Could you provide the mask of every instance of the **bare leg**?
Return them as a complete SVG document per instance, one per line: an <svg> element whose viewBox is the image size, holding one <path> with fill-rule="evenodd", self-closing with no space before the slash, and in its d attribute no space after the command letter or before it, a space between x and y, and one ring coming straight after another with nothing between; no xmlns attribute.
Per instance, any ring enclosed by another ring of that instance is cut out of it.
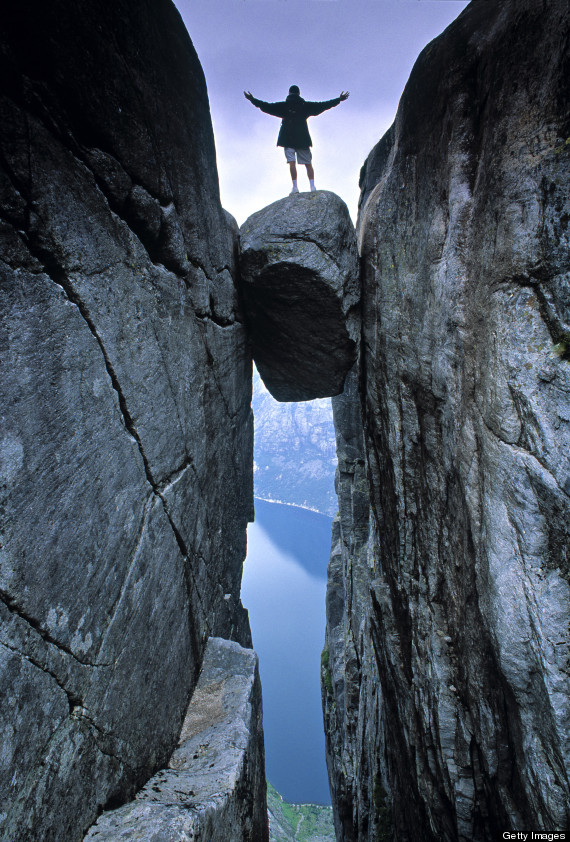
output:
<svg viewBox="0 0 570 842"><path fill-rule="evenodd" d="M297 170L295 161L289 162L292 184L292 189L291 193L295 194L299 192L297 182Z"/></svg>
<svg viewBox="0 0 570 842"><path fill-rule="evenodd" d="M315 176L313 167L311 163L306 164L307 173L310 183L310 189L313 193L316 189L314 179Z"/></svg>

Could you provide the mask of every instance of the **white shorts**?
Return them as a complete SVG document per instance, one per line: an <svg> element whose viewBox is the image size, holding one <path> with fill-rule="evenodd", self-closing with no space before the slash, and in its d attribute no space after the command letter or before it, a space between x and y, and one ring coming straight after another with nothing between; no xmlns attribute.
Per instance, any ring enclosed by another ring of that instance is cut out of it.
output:
<svg viewBox="0 0 570 842"><path fill-rule="evenodd" d="M294 149L286 146L284 149L287 163L295 163L295 156L297 156L297 162L302 165L310 164L312 160L312 154L310 148L302 149Z"/></svg>

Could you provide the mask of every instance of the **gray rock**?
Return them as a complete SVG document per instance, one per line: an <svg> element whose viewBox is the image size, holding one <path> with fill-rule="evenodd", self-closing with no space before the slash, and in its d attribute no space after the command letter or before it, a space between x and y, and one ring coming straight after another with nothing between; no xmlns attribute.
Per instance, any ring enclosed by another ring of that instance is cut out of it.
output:
<svg viewBox="0 0 570 842"><path fill-rule="evenodd" d="M282 401L299 401L330 396L341 393L345 378L355 359L359 326L358 308L359 304L358 263L355 233L346 206L338 196L326 191L289 196L252 215L241 227L241 252L240 267L242 295L256 366L266 386L275 398Z"/></svg>
<svg viewBox="0 0 570 842"><path fill-rule="evenodd" d="M491 3L475 0L441 37L424 49L406 87L394 126L370 156L363 170L359 233L363 271L361 390L371 518L342 505L331 564L328 641L330 651L329 750L340 840L374 840L393 824L398 840L485 842L504 831L553 830L569 827L570 721L568 666L570 476L569 251L568 6L562 0ZM358 490L357 472L340 490L346 501ZM339 432L351 438L353 423L345 416ZM364 555L364 534L369 527L368 554ZM361 585L352 586L356 568Z"/></svg>
<svg viewBox="0 0 570 842"><path fill-rule="evenodd" d="M0 358L3 362L0 383L0 715L3 727L0 757L0 838L78 841L105 805L122 803L167 761L177 740L208 636L219 635L250 643L248 621L239 599L247 520L253 513L252 473L251 359L233 284L238 240L220 205L206 89L200 65L174 5L164 0L82 4L59 0L55 7L28 0L8 3L0 36Z"/></svg>
<svg viewBox="0 0 570 842"><path fill-rule="evenodd" d="M167 766L151 778L132 802L118 809L105 812L92 827L85 838L94 842L113 842L117 840L144 840L148 842L183 842L202 838L211 842L263 842L268 839L261 700L257 655L253 651L221 638L211 638L208 642L199 679L186 714L178 745Z"/></svg>
<svg viewBox="0 0 570 842"><path fill-rule="evenodd" d="M331 554L328 570L326 605L327 622L321 676L327 763L333 797L333 809L337 838L342 839L346 829L361 824L359 813L368 819L368 804L363 809L359 802L359 782L374 776L369 767L369 752L360 750L362 746L377 745L377 713L366 692L366 682L377 686L378 678L370 645L370 620L367 613L370 582L373 575L368 561L369 543L369 494L367 481L363 430L358 391L358 370L356 365L348 375L343 394L332 399L338 461L335 484L339 511L333 523ZM371 779L370 793L375 785Z"/></svg>

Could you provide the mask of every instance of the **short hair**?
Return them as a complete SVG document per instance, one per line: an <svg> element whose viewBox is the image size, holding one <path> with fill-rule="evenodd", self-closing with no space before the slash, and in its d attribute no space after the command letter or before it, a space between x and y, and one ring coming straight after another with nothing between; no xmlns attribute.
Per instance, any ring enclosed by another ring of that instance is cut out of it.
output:
<svg viewBox="0 0 570 842"><path fill-rule="evenodd" d="M289 94L300 94L300 90L298 86L296 85L292 85L289 89Z"/></svg>

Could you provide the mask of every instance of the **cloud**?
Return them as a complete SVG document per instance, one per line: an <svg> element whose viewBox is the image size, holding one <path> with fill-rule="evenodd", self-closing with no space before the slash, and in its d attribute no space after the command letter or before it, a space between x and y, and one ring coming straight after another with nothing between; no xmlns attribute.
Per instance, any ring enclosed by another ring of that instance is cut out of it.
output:
<svg viewBox="0 0 570 842"><path fill-rule="evenodd" d="M278 120L263 115L259 118L252 108L251 123L245 128L237 127L226 113L213 114L213 121L217 155L221 198L223 206L234 216L240 225L254 212L287 194L290 190L290 178L283 151L275 146L279 124Z"/></svg>
<svg viewBox="0 0 570 842"><path fill-rule="evenodd" d="M310 121L317 187L335 191L345 200L354 219L357 212L359 171L368 153L391 124L407 78L421 49L459 14L467 4L466 0L342 0L335 2L308 2L304 0L210 0L206 3L176 0L202 63L207 81L216 142L221 193L224 206L242 223L248 215L290 192L290 178L282 150L275 147L280 121L260 112L244 99L242 91L251 89L255 96L270 101L285 99L290 84L298 84L305 99L324 100L337 96L343 88L351 91L350 100ZM300 175L300 188L307 184L304 168Z"/></svg>

